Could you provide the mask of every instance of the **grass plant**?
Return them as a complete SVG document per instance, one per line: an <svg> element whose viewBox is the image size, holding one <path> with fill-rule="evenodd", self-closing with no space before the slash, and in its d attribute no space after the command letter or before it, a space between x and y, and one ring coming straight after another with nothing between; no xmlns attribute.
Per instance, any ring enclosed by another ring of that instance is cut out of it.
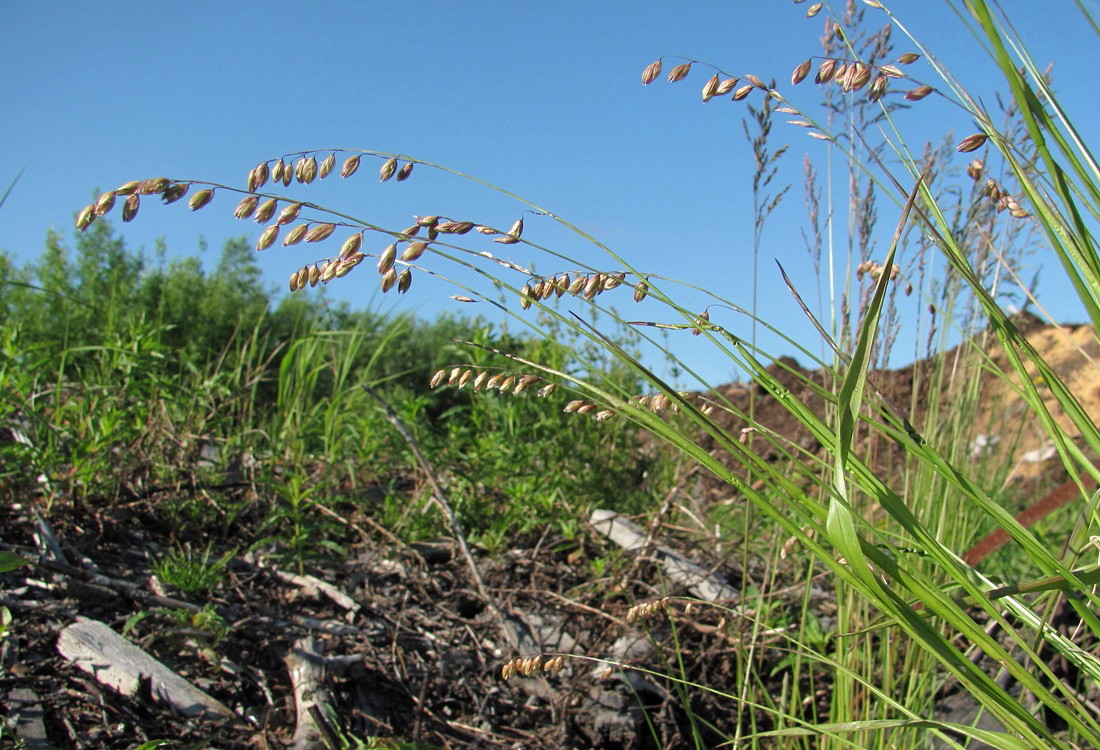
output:
<svg viewBox="0 0 1100 750"><path fill-rule="evenodd" d="M506 544L499 531L526 532L554 508L580 516L584 503L564 493L562 477L608 449L622 457L628 423L642 428L725 482L746 513L724 515L722 534L743 540L744 602L723 614L721 632L738 644L734 666L742 689L720 696L743 708L738 725L720 730L739 747L923 747L928 733L957 748L969 737L999 748L1100 746L1100 722L1091 700L1100 672L1095 566L1083 567L1094 522L1091 502L1065 552L1019 524L1000 502L1004 468L971 461L972 418L981 400L973 375L979 367L1016 387L1072 477L1098 473L1088 457L1100 454L1100 430L1006 309L1007 282L1031 236L1059 265L1094 325L1100 325L1100 263L1092 230L1100 210L1100 169L1046 75L993 2L952 3L1004 78L1007 106L996 114L954 76L883 1L807 8L825 21L825 51L795 68L789 86L764 83L768 77L711 70L702 97L754 98L752 115L763 138L776 112L829 149L824 189L814 169L805 170L811 221L809 253L822 274L822 306L815 311L791 283L792 297L821 331L820 355L789 343L826 375L817 381L730 332L736 317L746 314L760 330L768 325L751 303L683 287L656 269L643 269L551 211L488 185L518 203L513 217L419 216L406 228L308 202L308 187L314 180L376 171L381 183L415 178L414 170L438 169L482 187L485 182L402 154L341 149L290 153L254 166L244 188L163 178L138 180L106 193L78 214L77 227L93 230L115 204L129 221L150 196L207 211L236 196L236 215L265 224L255 247L328 242L327 256L292 273L290 291L331 283L377 283L383 293L416 294L417 280L428 275L456 279L458 296L502 311L525 337L505 342L474 329L425 372L421 361L405 370L432 377L434 407L463 413L447 432L466 460L441 441L437 449L455 469L455 506L490 548ZM300 338L281 353L269 448L334 464L348 451L366 450L372 408L354 384L384 380L371 359L357 371L366 333ZM615 331L625 325L688 373L693 369L675 356L679 336L703 336L765 395L781 404L823 450L789 444L719 392L683 393L645 364ZM90 362L118 373L151 364L155 326L94 347L65 345L66 359L49 386L11 384L13 392L50 389L54 425L72 400L62 373ZM904 326L930 343L911 404L894 404L880 371ZM1004 528L1020 566L1006 583L961 558L977 528ZM98 423L70 425L82 455L71 458L74 473L90 483L98 474L82 457L104 455L94 439L118 413L117 398L90 390L82 395ZM944 149L945 133L910 135L895 114L932 96L973 132ZM1000 729L982 730L938 716L933 705L949 686L966 692ZM284 483L290 550L303 559L307 484L295 470ZM540 227L552 221L592 245L584 263L540 244ZM765 193L775 157L757 142L757 238L782 191ZM516 478L488 486L483 472L503 446ZM551 449L526 440L540 420L567 436ZM810 592L826 586L835 609L823 627ZM1048 624L1055 605L1075 614L1073 638ZM708 689L673 657L671 680L695 691ZM637 489L609 461L606 494ZM707 64L689 60L672 67L667 80L676 84ZM1050 668L1054 656L1075 667L1081 679L1072 684ZM800 104L799 85L821 91L826 109ZM786 614L773 601L781 588L803 592ZM511 667L523 675L561 664L553 659ZM983 350L995 342L1008 364L998 370ZM844 183L849 205L832 206L833 181ZM783 672L783 693L770 694L768 668ZM407 399L411 424L433 405ZM642 73L645 84L655 82L665 64L658 60ZM478 520L495 513L508 523L478 530ZM705 306L677 302L685 293L709 295ZM723 413L748 426L744 433L729 430ZM155 380L134 398L148 398L163 388ZM632 301L640 312L620 313L614 306ZM398 337L381 335L382 350ZM1029 701L1007 690L1010 680Z"/></svg>

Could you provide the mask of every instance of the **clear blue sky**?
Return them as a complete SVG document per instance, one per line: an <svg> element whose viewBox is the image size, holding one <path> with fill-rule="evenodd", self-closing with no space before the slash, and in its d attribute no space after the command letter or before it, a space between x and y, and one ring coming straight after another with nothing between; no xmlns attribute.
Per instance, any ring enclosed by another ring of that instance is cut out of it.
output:
<svg viewBox="0 0 1100 750"><path fill-rule="evenodd" d="M70 234L74 213L101 190L139 178L203 179L241 186L250 167L263 160L309 148L367 148L410 155L478 176L556 212L628 258L635 267L701 284L748 307L751 301L751 154L741 129L744 106L725 100L701 104L698 91L709 74L697 69L684 83L640 85L640 70L662 54L709 61L734 74L752 73L785 82L798 61L819 53L822 19L805 20L806 7L782 0L672 3L602 2L213 2L24 3L0 0L0 186L27 169L0 213L0 248L25 261L37 257L49 226ZM286 191L400 230L416 214L438 213L504 227L520 215L518 206L487 190L420 168L407 183L378 185L374 161L351 181ZM777 183L796 183L765 232L759 291L763 316L818 351L813 334L779 280L772 258L785 264L809 298L817 295L799 230L804 217L800 184L803 154L821 158L826 147L778 121L772 145L792 144ZM1038 61L1054 61L1057 87L1080 123L1096 122L1095 85L1096 38L1080 24L1071 0L1008 3ZM212 247L210 265L225 238L245 235L254 243L260 228L231 218L236 198L226 193L199 214L147 200L131 225L111 215L130 246L150 249L163 236L173 256L193 254L202 235ZM941 0L893 3L901 17L976 91L992 98L991 64ZM332 298L409 310L427 318L443 310L492 313L486 305L463 305L448 298L455 290L420 276L408 296L378 298L374 271L365 265L330 289ZM528 218L524 237L601 266L616 268L592 247L555 229L548 219ZM290 270L324 252L322 247L276 245L263 258L272 285L283 289ZM972 124L958 112L942 109L932 118L918 107L901 120L931 138L972 132ZM709 381L729 380L730 370L697 339L681 336L676 345ZM1069 320L1081 317L1056 287L1046 301L1056 316ZM884 252L898 211L881 203L881 246ZM626 293L614 303L628 317L654 317L657 308L632 309ZM525 246L486 245L526 264ZM746 334L744 323L715 312L713 319ZM919 63L910 71L931 81L933 74ZM767 347L777 356L791 349L775 342ZM804 105L816 100L810 90L798 92ZM539 271L558 271L540 259Z"/></svg>

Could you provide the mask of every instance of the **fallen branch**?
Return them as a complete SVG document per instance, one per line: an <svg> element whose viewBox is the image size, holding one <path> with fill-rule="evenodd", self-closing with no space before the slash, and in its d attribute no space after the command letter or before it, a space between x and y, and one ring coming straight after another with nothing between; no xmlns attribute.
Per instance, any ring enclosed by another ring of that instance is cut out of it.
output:
<svg viewBox="0 0 1100 750"><path fill-rule="evenodd" d="M145 683L154 700L165 703L185 716L229 720L238 718L230 709L192 684L101 622L90 619L82 618L64 629L58 637L57 651L100 683L128 697L135 697Z"/></svg>

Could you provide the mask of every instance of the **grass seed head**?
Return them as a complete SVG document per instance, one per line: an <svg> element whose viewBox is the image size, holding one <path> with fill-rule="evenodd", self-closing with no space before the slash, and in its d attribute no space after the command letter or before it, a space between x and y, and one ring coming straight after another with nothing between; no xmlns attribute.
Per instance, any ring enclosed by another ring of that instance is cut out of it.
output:
<svg viewBox="0 0 1100 750"><path fill-rule="evenodd" d="M533 291L529 283L525 283L520 292L520 302L522 310L526 310L530 308L532 304Z"/></svg>
<svg viewBox="0 0 1100 750"><path fill-rule="evenodd" d="M170 184L168 178L161 177L159 178L154 178L142 181L139 185L137 192L144 195L158 194L164 192Z"/></svg>
<svg viewBox="0 0 1100 750"><path fill-rule="evenodd" d="M404 261L417 261L423 254L428 246L428 242L418 241L407 246L403 252L401 258Z"/></svg>
<svg viewBox="0 0 1100 750"><path fill-rule="evenodd" d="M128 195L123 207L122 218L124 222L131 222L136 216L140 206L140 198L138 192L134 192Z"/></svg>
<svg viewBox="0 0 1100 750"><path fill-rule="evenodd" d="M585 404L584 400L576 399L568 402L563 409L563 413L571 413L576 412L579 408Z"/></svg>
<svg viewBox="0 0 1100 750"><path fill-rule="evenodd" d="M253 195L246 195L238 204L234 212L234 216L238 219L248 219L254 214L259 203L259 196Z"/></svg>
<svg viewBox="0 0 1100 750"><path fill-rule="evenodd" d="M725 78L719 83L715 92L715 96L723 96L730 93L736 86L739 81L739 79L735 77Z"/></svg>
<svg viewBox="0 0 1100 750"><path fill-rule="evenodd" d="M879 74L875 79L870 86L868 94L870 101L875 102L881 99L886 94L888 80L887 76Z"/></svg>
<svg viewBox="0 0 1100 750"><path fill-rule="evenodd" d="M802 82L807 76L812 64L811 60L807 59L797 66L792 73L791 80L792 85L796 85Z"/></svg>
<svg viewBox="0 0 1100 750"><path fill-rule="evenodd" d="M702 101L705 103L708 102L716 95L718 86L720 82L719 76L715 73L704 85L701 92Z"/></svg>
<svg viewBox="0 0 1100 750"><path fill-rule="evenodd" d="M377 268L379 274L385 274L392 269L396 258L396 244L390 244L384 250L379 259Z"/></svg>
<svg viewBox="0 0 1100 750"><path fill-rule="evenodd" d="M102 194L97 201L93 204L94 210L94 217L97 218L106 214L110 211L114 204L116 195L114 191L109 191Z"/></svg>
<svg viewBox="0 0 1100 750"><path fill-rule="evenodd" d="M401 274L399 275L397 284L399 293L403 294L407 292L411 286L412 278L411 270L406 268L402 270Z"/></svg>
<svg viewBox="0 0 1100 750"><path fill-rule="evenodd" d="M340 266L339 262L327 261L323 261L320 279L321 282L326 284L335 278Z"/></svg>
<svg viewBox="0 0 1100 750"><path fill-rule="evenodd" d="M900 69L893 65L883 65L878 68L880 74L884 75L890 78L902 78L905 74Z"/></svg>
<svg viewBox="0 0 1100 750"><path fill-rule="evenodd" d="M920 55L915 53L905 53L900 56L897 60L898 63L906 65L910 64L920 59Z"/></svg>
<svg viewBox="0 0 1100 750"><path fill-rule="evenodd" d="M273 166L271 170L271 181L274 183L280 183L283 178L283 173L287 166L281 157Z"/></svg>
<svg viewBox="0 0 1100 750"><path fill-rule="evenodd" d="M315 156L310 156L303 164L301 181L307 185L312 183L318 175L318 164Z"/></svg>
<svg viewBox="0 0 1100 750"><path fill-rule="evenodd" d="M298 216L303 204L300 202L296 202L285 206L281 211L277 221L279 225L287 224L295 220Z"/></svg>
<svg viewBox="0 0 1100 750"><path fill-rule="evenodd" d="M486 381L489 379L489 375L487 371L482 371L473 379L473 390L476 392L480 390L484 386Z"/></svg>
<svg viewBox="0 0 1100 750"><path fill-rule="evenodd" d="M310 226L308 222L297 225L293 228L284 239L282 245L287 246L297 244L302 241L302 240Z"/></svg>
<svg viewBox="0 0 1100 750"><path fill-rule="evenodd" d="M348 237L343 243L339 256L341 260L345 260L358 253L362 245L363 239L363 233L359 232Z"/></svg>
<svg viewBox="0 0 1100 750"><path fill-rule="evenodd" d="M643 71L641 78L643 85L648 85L654 81L658 75L660 75L662 68L662 61L659 59L646 67Z"/></svg>
<svg viewBox="0 0 1100 750"><path fill-rule="evenodd" d="M649 286L646 281L643 280L636 283L633 298L635 302L640 302L645 299L648 294Z"/></svg>
<svg viewBox="0 0 1100 750"><path fill-rule="evenodd" d="M331 173L335 165L335 153L331 153L321 162L318 175L322 179L327 178Z"/></svg>
<svg viewBox="0 0 1100 750"><path fill-rule="evenodd" d="M988 135L984 133L976 133L965 138L957 145L956 150L961 153L966 153L974 151L982 147L988 139Z"/></svg>
<svg viewBox="0 0 1100 750"><path fill-rule="evenodd" d="M393 287L397 280L397 270L391 267L383 275L381 281L381 288L383 293L387 292Z"/></svg>
<svg viewBox="0 0 1100 750"><path fill-rule="evenodd" d="M179 200L186 195L190 187L189 183L175 183L167 188L161 195L162 199L165 204L170 204Z"/></svg>
<svg viewBox="0 0 1100 750"><path fill-rule="evenodd" d="M117 188L114 192L118 195L123 196L127 196L136 192L143 181L130 181Z"/></svg>
<svg viewBox="0 0 1100 750"><path fill-rule="evenodd" d="M332 223L322 223L309 230L304 238L306 242L319 242L325 240L332 234L335 229L336 225Z"/></svg>
<svg viewBox="0 0 1100 750"><path fill-rule="evenodd" d="M507 233L507 236L517 239L519 239L522 234L524 227L524 220L521 218L515 221L509 229Z"/></svg>
<svg viewBox="0 0 1100 750"><path fill-rule="evenodd" d="M447 371L444 369L439 369L433 376L430 381L429 386L433 389L441 385L447 376Z"/></svg>
<svg viewBox="0 0 1100 750"><path fill-rule="evenodd" d="M568 288L569 293L576 295L580 294L583 289L585 288L588 282L588 276L580 276L571 283Z"/></svg>
<svg viewBox="0 0 1100 750"><path fill-rule="evenodd" d="M668 80L670 83L674 83L684 79L690 72L691 68L691 63L684 63L676 66L668 73Z"/></svg>
<svg viewBox="0 0 1100 750"><path fill-rule="evenodd" d="M273 198L269 198L260 205L253 216L255 223L265 223L272 218L277 207L277 200Z"/></svg>
<svg viewBox="0 0 1100 750"><path fill-rule="evenodd" d="M412 162L408 162L401 167L396 176L396 181L401 182L405 180L410 176L414 166Z"/></svg>
<svg viewBox="0 0 1100 750"><path fill-rule="evenodd" d="M300 278L301 274L300 268L292 273L289 278L289 289L291 293L296 292L301 286Z"/></svg>
<svg viewBox="0 0 1100 750"><path fill-rule="evenodd" d="M263 187L267 182L270 176L270 171L267 163L264 162L253 168L249 174L247 182L247 188L250 192L255 191Z"/></svg>
<svg viewBox="0 0 1100 750"><path fill-rule="evenodd" d="M358 169L360 162L361 156L357 154L345 160L341 168L341 177L346 178L351 177Z"/></svg>
<svg viewBox="0 0 1100 750"><path fill-rule="evenodd" d="M310 287L315 287L320 282L323 269L321 264L314 264L311 266L307 266L305 269Z"/></svg>
<svg viewBox="0 0 1100 750"><path fill-rule="evenodd" d="M815 3L808 8L806 12L806 17L811 18L817 15L823 7L823 3Z"/></svg>
<svg viewBox="0 0 1100 750"><path fill-rule="evenodd" d="M553 383L548 383L538 390L538 396L544 398L552 394L557 389L557 384Z"/></svg>
<svg viewBox="0 0 1100 750"><path fill-rule="evenodd" d="M381 166L379 173L379 181L384 182L392 178L397 168L397 161L396 157L391 157Z"/></svg>
<svg viewBox="0 0 1100 750"><path fill-rule="evenodd" d="M271 247L277 238L280 230L280 225L276 224L272 224L265 229L261 234L257 242L257 251L265 250Z"/></svg>
<svg viewBox="0 0 1100 750"><path fill-rule="evenodd" d="M907 101L917 101L921 100L929 95L934 91L933 87L926 85L922 85L904 94Z"/></svg>
<svg viewBox="0 0 1100 750"><path fill-rule="evenodd" d="M815 83L824 84L832 80L836 71L837 63L836 59L826 59L821 64L815 77Z"/></svg>
<svg viewBox="0 0 1100 750"><path fill-rule="evenodd" d="M458 379L457 384L459 388L465 387L470 381L474 376L474 374L472 370L467 369L462 371Z"/></svg>
<svg viewBox="0 0 1100 750"><path fill-rule="evenodd" d="M76 228L81 231L85 230L96 218L96 204L90 204L80 211L75 222Z"/></svg>
<svg viewBox="0 0 1100 750"><path fill-rule="evenodd" d="M745 84L738 88L733 94L732 98L735 102L742 100L756 87L752 84Z"/></svg>

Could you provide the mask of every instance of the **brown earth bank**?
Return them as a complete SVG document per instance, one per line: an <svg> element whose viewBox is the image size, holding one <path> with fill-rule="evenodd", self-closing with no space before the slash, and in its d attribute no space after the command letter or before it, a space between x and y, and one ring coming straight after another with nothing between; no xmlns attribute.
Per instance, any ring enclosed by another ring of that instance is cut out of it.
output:
<svg viewBox="0 0 1100 750"><path fill-rule="evenodd" d="M342 735L390 737L442 747L518 747L672 748L692 745L693 725L707 747L716 743L746 719L734 700L699 690L685 697L672 682L646 671L672 674L735 696L735 660L756 659L759 674L773 674L780 690L784 654L770 638L754 641L748 621L714 609L690 611L677 595L718 599L735 608L738 590L763 583L762 570L743 567L725 546L704 544L657 513L631 528L624 519L592 518L571 540L550 534L514 540L509 551L491 556L475 548L467 558L454 538L406 545L377 528L361 510L372 502L370 487L330 512L343 531L343 555L298 569L266 556L258 516L222 514L229 538L210 551L214 559L235 548L223 581L205 598L163 589L150 564L174 542L202 550L206 540L181 540L156 508L182 495L201 498L214 488L183 484L104 501L41 497L7 498L0 509L0 543L33 563L1 577L3 600L15 619L0 643L0 704L28 747L129 748L147 740L168 739L228 748L338 747ZM1065 478L1009 379L986 377L991 368L1008 369L1004 354L989 345L987 359L948 353L949 383L961 385L981 377L978 417L964 457L975 461L1009 450L1016 464L997 480L1015 488L1021 508ZM1029 339L1072 388L1090 414L1100 413L1100 349L1089 326L1048 326L1021 319ZM111 677L115 651L78 655L74 642L86 647L90 624L99 623L202 693L180 701L141 668L129 687ZM758 424L804 452L822 454L822 447L782 406L752 385L730 385L721 393L741 409L751 408ZM770 573L776 610L796 616L806 596L825 633L834 610L827 582L807 583L804 569ZM924 362L898 370L872 373L873 384L921 431L928 394L913 391L934 363ZM825 404L808 383L832 387L827 376L786 360L772 366L793 394L819 413ZM674 489L701 508L735 501L729 486L689 469ZM887 469L902 458L898 446L868 440L861 449L873 464ZM217 490L240 499L242 508L268 489L238 476ZM564 665L511 661L514 656L573 654ZM828 698L824 694L800 719L827 721ZM645 619L631 606L672 596ZM408 477L410 503L426 478ZM531 676L503 679L501 669L508 665ZM725 427L736 436L745 423L727 416ZM610 661L639 668L621 672ZM669 561L686 575L669 575Z"/></svg>

